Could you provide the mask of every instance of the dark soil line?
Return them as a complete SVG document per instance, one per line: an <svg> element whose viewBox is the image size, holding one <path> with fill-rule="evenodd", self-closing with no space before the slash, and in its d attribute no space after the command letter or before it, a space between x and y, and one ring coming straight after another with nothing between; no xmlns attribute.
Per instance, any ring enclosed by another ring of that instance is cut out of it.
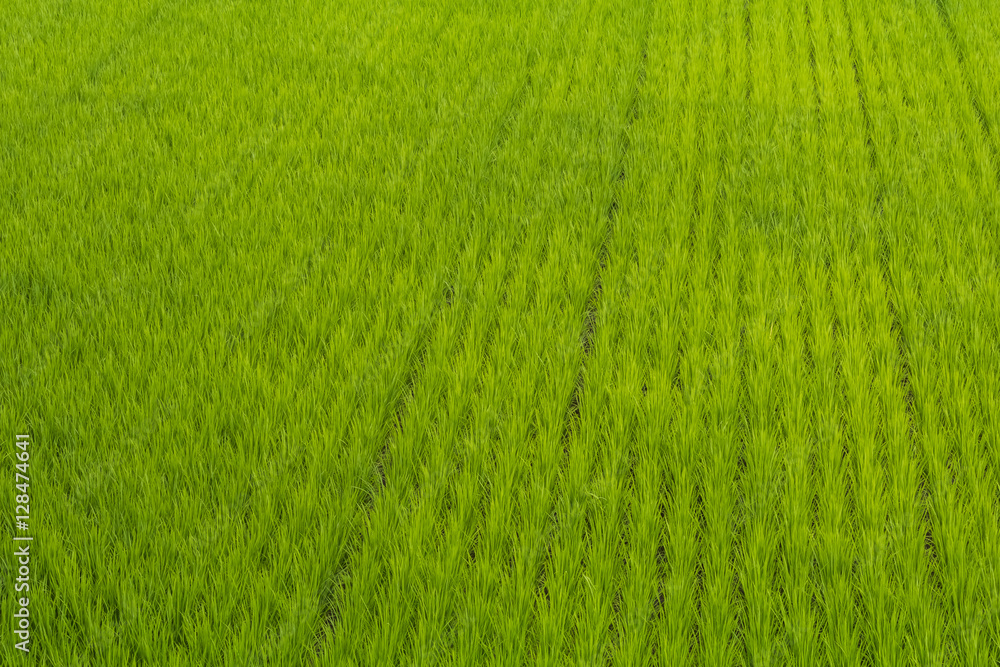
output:
<svg viewBox="0 0 1000 667"><path fill-rule="evenodd" d="M365 525L372 509L386 484L384 469L388 463L388 454L392 431L401 429L405 415L407 397L419 381L419 370L423 368L429 344L435 330L434 324L445 308L450 308L452 304L446 289L436 301L422 326L424 330L417 336L418 344L407 356L408 360L402 381L403 387L387 412L391 415L382 419L383 431L389 432L375 456L372 475L366 482L372 490L362 502L358 512L362 515L356 525ZM506 105L500 128L487 152L491 159L500 151L510 135L510 128L523 107L531 79L530 72ZM317 630L320 635L326 627L334 632L339 620L340 598L346 590L345 584L340 585L341 593L335 601L332 596L334 584L331 580L329 588L320 592L320 599L324 601L320 611L321 622ZM350 552L360 536L356 531L349 531L331 569L342 573L339 580L349 577L351 566ZM461 257L466 248L468 241L466 236L454 257ZM487 180L485 174L476 189L481 189Z"/></svg>
<svg viewBox="0 0 1000 667"><path fill-rule="evenodd" d="M411 396L420 379L420 371L424 368L428 348L436 329L431 323L418 335L415 347L406 355L407 361L398 395L385 410L381 420L382 430L389 432L375 456L368 479L364 480L369 491L359 504L355 526L366 526L371 510L387 484L385 469L391 464L388 453L393 434L401 432L406 413L407 396ZM336 578L340 583L341 595L346 591L346 581L350 576L353 560L350 556L361 535L358 530L346 530L332 568L338 574ZM321 607L320 616L322 620L320 631L325 627L335 630L339 615L339 600L330 599L334 586L331 580L329 589L320 591L320 599L324 601ZM430 319L435 322L441 306L436 306Z"/></svg>
<svg viewBox="0 0 1000 667"><path fill-rule="evenodd" d="M853 22L847 7L846 0L842 0L843 9L848 28L851 64L853 69L859 103L862 112L866 136L866 145L868 150L871 171L877 176L879 172L877 156L873 138L873 126L864 85L858 65L858 60L855 33Z"/></svg>
<svg viewBox="0 0 1000 667"><path fill-rule="evenodd" d="M567 445L573 424L580 416L580 395L583 389L587 361L592 351L594 337L596 333L596 322L597 308L603 292L602 272L605 268L611 239L614 233L619 209L619 199L618 184L626 178L624 163L630 148L629 133L638 115L638 102L640 93L645 81L650 29L649 24L650 6L647 6L645 22L646 26L643 38L638 72L631 94L626 114L625 124L620 134L619 143L621 147L616 169L617 181L612 184L613 193L605 214L604 235L596 255L597 269L587 302L581 334L581 344L583 356L569 404L563 431L563 444Z"/></svg>
<svg viewBox="0 0 1000 667"><path fill-rule="evenodd" d="M522 109L532 82L530 68L522 83L507 104L499 122L495 129L492 143L488 152L490 165L495 164L501 152L509 139L516 119Z"/></svg>
<svg viewBox="0 0 1000 667"><path fill-rule="evenodd" d="M958 61L963 84L979 124L980 129L990 151L992 164L998 184L1000 184L1000 150L979 96L970 79L967 66L964 48L951 20L948 4L948 0L933 0L938 15L944 27L950 43Z"/></svg>
<svg viewBox="0 0 1000 667"><path fill-rule="evenodd" d="M889 258L893 252L884 225L879 225L881 249L879 256L880 268L887 291L886 301L890 316L892 330L897 343L897 354L901 371L901 383L904 393L905 406L911 438L914 437L916 420L913 404L913 394L910 384L910 368L907 350L909 346L900 315L893 296L895 292L895 283L889 267ZM872 174L877 183L876 206L880 218L883 213L883 201L885 189L885 183L880 171L878 156L872 141L871 126L871 119L866 107L856 63L853 28L848 17L851 41L852 59L854 60L856 79L866 123L867 140L870 150Z"/></svg>
<svg viewBox="0 0 1000 667"><path fill-rule="evenodd" d="M433 323L442 309L452 306L453 289L447 284L438 301L432 308L421 326L424 330L414 337L417 342L411 351L405 354L405 369L401 383L403 387L387 412L393 416L381 418L383 429L392 432L401 428L405 417L406 399L419 381L417 369L424 367L428 343L433 337L434 328ZM313 640L318 647L322 642L322 629L327 627L333 630L339 621L336 601L346 593L351 568L349 554L354 535L352 531L345 531L336 548L337 557L332 567L334 574L319 591L322 623ZM377 454L369 478L364 480L364 486L371 491L361 501L360 506L365 517L369 515L378 495L386 485L385 470L387 463L387 453L391 435L387 435L384 445ZM295 400L312 386L319 375L323 364L317 363L294 395ZM386 372L385 364L371 368L361 380L364 384L375 377L382 377ZM300 275L299 284L307 282L309 270ZM355 400L350 415L357 411L358 404ZM310 256L306 261L310 266L314 258Z"/></svg>
<svg viewBox="0 0 1000 667"><path fill-rule="evenodd" d="M739 553L746 534L746 524L745 510L741 496L747 463L743 400L746 393L747 355L746 319L742 296L747 293L748 273L744 266L739 273L736 289L740 313L740 327L736 355L738 368L736 372L738 423L733 432L734 447L738 450L733 454L732 475L729 486L738 493L731 500L732 531L729 552L731 582L730 587L734 608L743 608L747 600L741 583L738 569ZM753 51L754 43L751 10L751 0L744 0L744 35L747 53L747 65L745 98L746 110L744 118L745 130L749 128L753 117L752 100L754 84ZM734 654L739 653L743 659L744 646L743 637L744 630L743 614L734 612L732 635L728 638ZM754 151L744 148L739 158L744 167L744 173L753 173ZM699 611L696 630L700 631L700 614L701 599L700 590L697 600ZM704 552L699 555L699 569L704 572ZM701 530L703 537L707 526L701 525Z"/></svg>
<svg viewBox="0 0 1000 667"><path fill-rule="evenodd" d="M582 357L564 421L562 438L563 452L559 462L558 476L563 478L569 459L569 444L572 434L579 425L581 396L585 385L585 376L589 358L592 352L596 328L597 309L603 294L602 274L606 266L607 258L619 211L619 186L627 178L625 162L631 147L630 134L632 126L639 115L639 99L645 82L648 57L648 47L651 30L651 20L652 2L647 2L643 23L644 27L637 73L626 109L625 122L619 136L620 149L616 167L612 172L617 174L616 180L611 184L612 196L606 211L603 228L604 234L596 255L597 268L587 301L581 337ZM551 559L551 552L543 561L535 595L541 597L546 584L546 566ZM590 516L584 516L583 544L587 544L592 531ZM575 634L575 622L570 629ZM620 585L615 592L620 596ZM614 624L613 620L609 632L613 630Z"/></svg>
<svg viewBox="0 0 1000 667"><path fill-rule="evenodd" d="M651 602L648 622L653 627L660 623L663 616L673 612L666 605L666 597L671 575L671 565L668 561L667 544L664 540L665 532L660 532L656 554L656 587ZM675 481L669 468L663 468L660 477L660 501L657 506L660 520L666 526L670 510L679 511L674 490ZM686 347L682 336L678 336L675 361L670 368L663 369L671 379L671 385L681 391L680 371L686 354ZM697 634L698 600L701 594L703 576L700 554L695 561L697 566L693 585L695 589L692 614L693 622L691 632ZM704 522L700 483L695 483L693 490L693 498L697 505L693 511L700 531L704 534ZM663 320L661 311L657 310L648 334L651 341L659 338ZM691 299L686 281L682 288L683 300L679 298L678 313L689 307ZM655 275L661 275L666 262L666 246L662 245L660 259L656 264ZM672 432L679 420L678 411L674 409L665 427L667 433ZM651 649L652 658L657 659L658 642L653 641ZM647 395L648 376L642 387L643 397ZM699 641L694 634L691 639L691 646L696 647ZM652 351L647 344L646 357L652 360ZM686 71L689 58L684 65Z"/></svg>
<svg viewBox="0 0 1000 667"><path fill-rule="evenodd" d="M744 20L744 38L746 45L748 74L747 78L746 99L747 104L749 105L752 92L753 70L752 64L753 42L753 27L750 8L750 4L751 0L744 0L743 8Z"/></svg>
<svg viewBox="0 0 1000 667"><path fill-rule="evenodd" d="M809 60L812 77L813 87L813 92L815 100L815 107L817 118L821 117L821 97L818 79L818 71L816 58L815 37L815 32L812 26L812 17L809 3L806 3L804 7L807 28L809 29L808 39L809 41Z"/></svg>
<svg viewBox="0 0 1000 667"><path fill-rule="evenodd" d="M807 475L811 489L808 515L809 525L809 543L814 555L810 560L808 579L812 589L811 609L814 621L814 637L821 644L823 611L818 599L818 594L821 589L819 564L814 552L819 546L821 457L815 438L811 437L807 455ZM821 94L818 79L818 66L816 58L816 29L813 25L812 11L808 1L804 7L806 25L808 30L809 60L813 86L814 109L816 120L816 127L822 137L824 128ZM816 333L815 326L811 313L806 312L808 298L803 304L803 357L804 367L807 377L815 379L815 362L814 353ZM819 143L821 153L817 162L820 166L819 182L824 182L826 177L822 152L823 141ZM808 289L801 263L799 269L799 287L804 295L808 294ZM807 412L811 413L816 408L811 388L806 397ZM808 429L813 432L814 425Z"/></svg>

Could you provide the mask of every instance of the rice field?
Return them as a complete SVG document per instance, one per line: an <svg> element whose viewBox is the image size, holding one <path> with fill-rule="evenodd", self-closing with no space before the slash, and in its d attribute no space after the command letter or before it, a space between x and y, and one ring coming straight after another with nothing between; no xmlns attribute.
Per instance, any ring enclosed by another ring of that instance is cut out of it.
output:
<svg viewBox="0 0 1000 667"><path fill-rule="evenodd" d="M0 448L11 486L2 490L6 534L15 536L16 434L31 437L30 653L15 648L18 559L2 557L3 665L970 665L1000 665L1000 4L984 0L580 0L431 1L15 0L0 11Z"/></svg>

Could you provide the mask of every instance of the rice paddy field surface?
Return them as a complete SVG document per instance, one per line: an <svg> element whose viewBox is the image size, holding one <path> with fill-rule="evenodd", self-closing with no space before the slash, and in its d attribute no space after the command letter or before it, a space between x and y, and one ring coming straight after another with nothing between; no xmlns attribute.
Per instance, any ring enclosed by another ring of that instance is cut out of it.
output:
<svg viewBox="0 0 1000 667"><path fill-rule="evenodd" d="M987 0L621 0L364 1L13 0L0 11L0 398L6 535L31 534L30 592L15 592L17 541L2 556L3 665L1000 665L1000 5ZM30 654L15 648L18 598L30 597ZM22 491L31 498L28 531L14 524ZM15 491L16 473L28 450L30 485Z"/></svg>

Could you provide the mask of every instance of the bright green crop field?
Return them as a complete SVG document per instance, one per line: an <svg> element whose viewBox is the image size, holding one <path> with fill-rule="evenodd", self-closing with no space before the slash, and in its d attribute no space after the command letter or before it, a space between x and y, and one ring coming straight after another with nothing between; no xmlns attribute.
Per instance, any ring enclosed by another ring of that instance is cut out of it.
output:
<svg viewBox="0 0 1000 667"><path fill-rule="evenodd" d="M0 432L2 518L0 663L4 666L589 665L867 665L1000 665L1000 5L993 0L363 0L10 0L0 10Z"/></svg>

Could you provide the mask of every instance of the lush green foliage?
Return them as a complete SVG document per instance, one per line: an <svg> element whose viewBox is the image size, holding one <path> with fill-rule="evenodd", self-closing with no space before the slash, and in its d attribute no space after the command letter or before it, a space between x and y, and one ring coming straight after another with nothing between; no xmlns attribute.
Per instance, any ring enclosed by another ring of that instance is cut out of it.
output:
<svg viewBox="0 0 1000 667"><path fill-rule="evenodd" d="M1000 7L986 0L782 0L325 2L13 1L0 12L0 406L5 470L14 470L14 433L33 434L32 663L60 665L467 664L867 665L1000 664L1000 50ZM4 618L14 609L13 560L2 558ZM14 487L4 491L4 525L13 533ZM24 662L5 634L3 664Z"/></svg>

